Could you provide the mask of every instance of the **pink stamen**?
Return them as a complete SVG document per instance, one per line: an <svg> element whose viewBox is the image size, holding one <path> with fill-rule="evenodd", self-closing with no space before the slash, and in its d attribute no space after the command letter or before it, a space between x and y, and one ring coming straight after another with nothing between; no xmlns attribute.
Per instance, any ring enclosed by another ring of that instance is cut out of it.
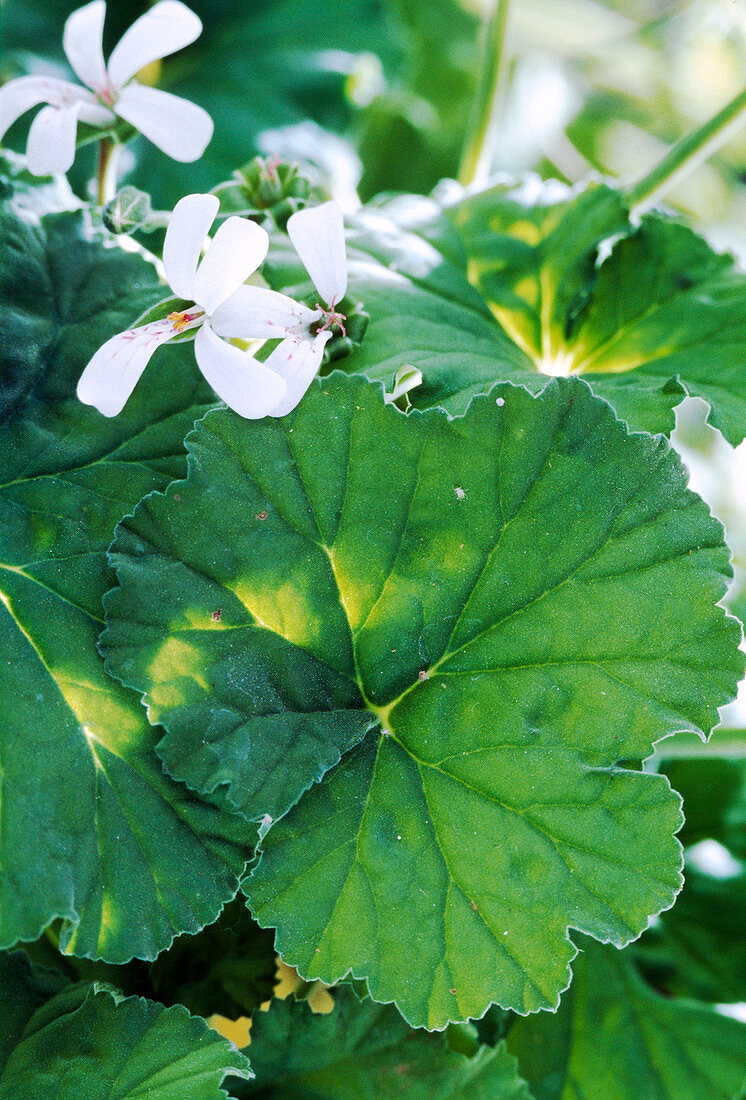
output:
<svg viewBox="0 0 746 1100"><path fill-rule="evenodd" d="M317 333L327 330L332 325L336 325L340 328L343 335L346 336L346 329L343 323L346 319L346 315L334 310L336 299L333 299L329 310L325 309L317 302L315 308L319 310L326 319L323 325L317 331Z"/></svg>

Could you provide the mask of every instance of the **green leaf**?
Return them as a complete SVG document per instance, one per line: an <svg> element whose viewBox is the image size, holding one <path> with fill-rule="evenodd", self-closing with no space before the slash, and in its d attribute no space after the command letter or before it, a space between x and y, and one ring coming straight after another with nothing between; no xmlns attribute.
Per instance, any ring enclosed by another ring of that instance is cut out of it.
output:
<svg viewBox="0 0 746 1100"><path fill-rule="evenodd" d="M711 1100L732 1100L746 1081L746 1025L696 1002L663 998L647 988L635 971L627 952L623 953L583 940L583 948L573 966L574 978L555 1016L543 1013L516 1022L508 1035L508 1048L517 1058L536 1100L577 1100L581 1097L624 1098L641 1096L653 1100Z"/></svg>
<svg viewBox="0 0 746 1100"><path fill-rule="evenodd" d="M502 1043L494 1050L482 1049L471 1059L449 1049L445 1036L411 1029L395 1009L366 999L361 1003L349 987L334 989L335 1008L327 1015L314 1015L304 1000L274 1000L268 1011L253 1015L250 1050L254 1081L233 1087L239 1097L257 1096L270 1100L344 1100L384 1100L405 1095L416 1100L529 1100L528 1088L519 1078L516 1065Z"/></svg>
<svg viewBox="0 0 746 1100"><path fill-rule="evenodd" d="M276 958L272 933L259 927L250 917L241 899L237 898L226 907L217 923L206 928L195 937L182 936L150 966L148 975L154 994L166 1005L181 1003L193 1013L207 1017L217 1014L233 1019L249 1015L272 996L276 981Z"/></svg>
<svg viewBox="0 0 746 1100"><path fill-rule="evenodd" d="M743 669L738 626L717 606L730 568L720 526L686 486L686 473L664 439L629 434L582 381L554 381L538 398L509 385L473 401L465 417L451 420L438 409L404 416L363 380L335 375L313 385L296 412L281 420L249 423L224 410L209 413L188 442L193 458L187 480L146 499L121 526L111 554L121 584L106 597L108 628L100 640L112 672L139 689L169 731L162 750L170 768L205 784L231 783L235 799L246 776L240 748L263 773L289 720L310 715L315 731L374 716L380 725L265 835L261 864L245 888L259 923L278 927L277 950L305 976L333 982L349 971L367 977L375 1000L395 1000L410 1022L432 1028L482 1013L492 1000L524 1012L556 1004L573 953L568 924L620 945L640 934L650 914L670 905L680 885L679 802L664 778L622 769L618 761L648 756L651 742L677 729L709 729ZM294 767L283 770L288 802L300 792ZM245 716L249 706L262 716L261 731Z"/></svg>
<svg viewBox="0 0 746 1100"><path fill-rule="evenodd" d="M673 908L661 916L660 921L645 933L635 948L635 955L657 987L673 994L719 1003L746 1002L746 943L742 934L746 923L746 872L720 878L699 872L695 866L686 865L684 888Z"/></svg>
<svg viewBox="0 0 746 1100"><path fill-rule="evenodd" d="M704 398L712 407L711 422L735 445L746 435L746 383L742 364L746 350L746 278L735 271L733 257L715 253L703 239L681 224L657 215L647 215L637 229L628 222L622 194L597 184L556 201L550 189L531 194L527 184L517 187L499 186L457 202L446 210L461 234L467 252L469 275L506 331L531 358L537 370L550 374L580 374L634 426L668 433L674 425L672 406L686 393Z"/></svg>
<svg viewBox="0 0 746 1100"><path fill-rule="evenodd" d="M105 556L116 522L146 493L162 487L185 470L183 437L206 407L206 390L189 361L164 348L120 417L109 421L74 398L75 384L90 354L150 299L161 296L152 267L141 259L84 239L77 215L56 215L31 228L4 216L0 260L1 339L8 397L0 423L0 686L3 703L3 776L0 836L0 944L33 939L55 918L62 918L61 949L121 962L135 955L153 958L179 931L194 931L213 921L234 892L253 837L244 824L221 815L165 776L153 747L162 733L149 725L138 698L107 676L95 646L102 618L101 596L112 583Z"/></svg>
<svg viewBox="0 0 746 1100"><path fill-rule="evenodd" d="M41 1095L66 1100L148 1097L152 1100L223 1100L227 1095L219 1086L229 1072L246 1080L250 1075L249 1062L235 1047L181 1007L170 1008L135 997L123 999L98 986L79 983L56 991L48 976L32 969L22 952L0 957L0 1000L5 1021L5 1006L10 1002L12 1043L4 1042L0 1052L0 1100L37 1100Z"/></svg>
<svg viewBox="0 0 746 1100"><path fill-rule="evenodd" d="M721 758L710 760L673 760L665 762L662 769L685 799L686 819L681 836L682 843L687 847L706 839L713 839L722 844L742 860L746 860L746 761ZM719 731L725 737L727 732Z"/></svg>

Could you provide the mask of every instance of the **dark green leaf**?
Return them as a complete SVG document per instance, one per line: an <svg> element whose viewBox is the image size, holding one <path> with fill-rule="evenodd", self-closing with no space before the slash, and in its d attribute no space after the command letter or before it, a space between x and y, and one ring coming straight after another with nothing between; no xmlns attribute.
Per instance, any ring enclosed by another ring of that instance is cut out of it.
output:
<svg viewBox="0 0 746 1100"><path fill-rule="evenodd" d="M121 416L109 421L74 398L75 382L93 351L161 292L149 263L83 238L78 215L59 214L32 228L5 216L0 259L1 324L6 403L0 427L0 694L3 700L0 943L34 939L54 918L62 917L61 948L121 962L135 955L153 958L179 931L195 931L216 918L225 900L233 895L252 837L245 825L220 815L164 776L153 748L161 733L149 726L138 699L107 676L95 645L101 622L101 595L111 583L105 556L116 522L145 494L184 472L183 436L206 407L207 395L189 360L163 349Z"/></svg>
<svg viewBox="0 0 746 1100"><path fill-rule="evenodd" d="M240 1098L254 1096L271 1100L377 1100L403 1096L420 1100L530 1100L528 1090L519 1077L515 1062L501 1043L495 1050L482 1048L472 1059L449 1049L445 1036L411 1029L393 1007L379 1005L367 999L361 1003L349 987L334 989L335 1008L327 1015L314 1015L304 1000L274 1000L268 1012L255 1013L252 1023L250 1051L255 1080L234 1090Z"/></svg>
<svg viewBox="0 0 746 1100"><path fill-rule="evenodd" d="M250 1075L248 1060L235 1047L181 1007L169 1008L135 997L123 999L96 985L77 984L64 986L44 972L33 970L21 952L0 956L0 1012L10 1027L0 1043L0 1100L39 1100L41 1096L58 1100L124 1100L147 1096L151 1100L224 1100L226 1094L219 1086L229 1073L247 1079Z"/></svg>
<svg viewBox="0 0 746 1100"><path fill-rule="evenodd" d="M618 761L648 756L651 741L679 729L709 729L740 675L739 628L718 606L730 567L720 526L687 487L685 471L664 440L628 433L581 381L555 381L537 398L508 385L474 401L464 417L451 420L440 410L402 415L367 381L335 375L313 386L295 413L279 421L249 423L228 412L209 413L189 442L194 458L187 480L149 498L121 525L112 556L121 585L106 597L109 627L101 638L112 672L141 691L168 731L162 751L174 773L209 790L225 782L239 801L249 752L259 775L274 765L290 721L336 737L342 719L359 734L372 716L380 725L271 829L247 892L261 925L278 925L278 950L305 975L332 983L348 971L367 977L376 1000L395 1000L411 1023L432 1027L481 1014L492 1000L524 1012L555 1004L573 954L568 924L622 945L640 933L650 914L670 906L680 883L679 804L664 778L621 769ZM289 805L308 785L289 757L280 780Z"/></svg>
<svg viewBox="0 0 746 1100"><path fill-rule="evenodd" d="M182 936L149 967L149 977L154 994L165 1004L181 1003L193 1013L207 1017L217 1014L233 1019L249 1015L263 1003L271 998L276 981L276 958L272 933L259 927L250 917L240 897L228 905L217 923L206 928L195 937Z"/></svg>
<svg viewBox="0 0 746 1100"><path fill-rule="evenodd" d="M720 878L703 873L692 866L686 866L685 884L675 906L663 915L635 946L635 954L656 986L670 993L718 1003L746 1002L746 944L743 933L746 922L746 872Z"/></svg>
<svg viewBox="0 0 746 1100"><path fill-rule="evenodd" d="M648 1100L732 1100L746 1079L746 1025L695 1002L662 998L645 987L626 953L583 940L583 950L573 965L574 979L555 1016L544 1012L516 1022L507 1037L508 1048L515 1054L537 1100L576 1100L587 1097L611 1100L644 1097Z"/></svg>

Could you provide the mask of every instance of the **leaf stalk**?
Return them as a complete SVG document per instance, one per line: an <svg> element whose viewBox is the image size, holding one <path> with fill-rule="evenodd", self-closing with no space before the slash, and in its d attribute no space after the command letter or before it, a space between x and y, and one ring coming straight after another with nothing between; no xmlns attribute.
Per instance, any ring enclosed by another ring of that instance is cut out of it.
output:
<svg viewBox="0 0 746 1100"><path fill-rule="evenodd" d="M458 180L464 185L483 183L488 177L496 144L498 112L502 102L503 78L505 69L506 37L510 0L495 0L492 13L484 25L483 62L464 143Z"/></svg>
<svg viewBox="0 0 746 1100"><path fill-rule="evenodd" d="M708 159L746 122L746 89L744 89L712 118L673 146L654 169L627 190L631 211L638 215L648 210L665 194L681 180L687 176Z"/></svg>

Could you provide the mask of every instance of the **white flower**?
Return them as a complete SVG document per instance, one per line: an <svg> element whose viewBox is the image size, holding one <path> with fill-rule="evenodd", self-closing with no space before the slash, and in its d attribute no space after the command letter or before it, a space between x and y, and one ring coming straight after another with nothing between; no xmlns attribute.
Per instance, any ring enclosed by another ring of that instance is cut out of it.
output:
<svg viewBox="0 0 746 1100"><path fill-rule="evenodd" d="M144 86L131 78L145 66L194 42L203 29L199 18L179 0L161 0L126 31L105 65L102 42L106 6L104 0L94 0L69 16L64 27L63 48L71 66L86 87L48 76L27 76L13 79L0 89L0 139L16 119L37 104L47 103L31 123L27 146L28 167L34 175L66 172L74 162L77 120L108 128L118 116L133 125L166 154L179 161L198 160L212 136L213 121L202 108L170 93Z"/></svg>
<svg viewBox="0 0 746 1100"><path fill-rule="evenodd" d="M318 371L326 343L332 337L331 325L336 324L344 331L344 316L336 311L336 305L344 298L347 287L347 269L342 209L337 202L332 201L294 213L288 220L288 234L326 308L317 303L315 311L280 293L252 286L240 287L226 304L224 316L229 322L234 337L283 337L282 341L264 362L264 366L284 378L287 392L268 415L282 417L296 407Z"/></svg>
<svg viewBox="0 0 746 1100"><path fill-rule="evenodd" d="M250 220L231 216L219 227L203 259L199 262L202 245L219 208L217 196L194 194L181 199L174 209L164 240L163 262L166 276L176 296L195 305L114 336L98 350L86 367L76 388L79 400L94 406L106 417L120 413L157 346L189 330L195 330L194 347L198 367L213 389L227 405L245 418L258 419L273 411L286 396L286 382L272 369L219 337L254 336L246 325L236 325L236 295L243 282L260 266L267 254L269 239L265 230ZM301 317L314 312L292 303Z"/></svg>

